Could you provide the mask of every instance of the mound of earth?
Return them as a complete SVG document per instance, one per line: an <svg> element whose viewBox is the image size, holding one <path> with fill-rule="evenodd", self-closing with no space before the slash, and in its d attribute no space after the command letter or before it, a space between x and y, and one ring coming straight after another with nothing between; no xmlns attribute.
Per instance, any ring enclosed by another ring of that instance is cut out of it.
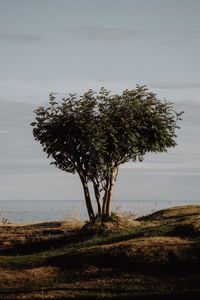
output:
<svg viewBox="0 0 200 300"><path fill-rule="evenodd" d="M136 238L121 242L98 246L89 247L77 250L72 253L55 257L49 259L47 263L49 265L66 268L66 267L75 268L83 268L87 265L104 266L110 266L123 269L130 268L135 269L135 267L143 266L161 269L165 266L171 266L173 270L178 266L185 266L190 264L194 267L200 264L200 256L199 258L200 244L196 241L190 241L175 237L149 237L145 238Z"/></svg>
<svg viewBox="0 0 200 300"><path fill-rule="evenodd" d="M143 222L149 222L153 226L159 226L161 231L163 229L163 235L174 236L186 237L190 238L199 237L200 239L200 205L189 205L185 206L178 206L167 209L160 210L154 213L137 219L138 221Z"/></svg>
<svg viewBox="0 0 200 300"><path fill-rule="evenodd" d="M119 214L115 214L105 219L106 220L97 217L94 221L90 222L88 222L84 225L82 230L84 235L102 234L106 234L113 233L118 231L129 230L135 227L140 226L140 222L135 220L130 219Z"/></svg>

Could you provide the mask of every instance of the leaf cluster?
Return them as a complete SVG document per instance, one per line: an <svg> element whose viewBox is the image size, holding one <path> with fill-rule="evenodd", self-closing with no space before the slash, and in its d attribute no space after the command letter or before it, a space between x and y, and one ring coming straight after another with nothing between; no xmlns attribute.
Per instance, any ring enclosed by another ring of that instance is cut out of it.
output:
<svg viewBox="0 0 200 300"><path fill-rule="evenodd" d="M39 107L35 111L36 116L35 121L31 124L33 127L33 134L36 140L40 142L48 156L52 158L52 164L65 171L70 173L81 172L89 182L95 178L102 181L111 169L129 161L143 160L143 156L148 152L166 152L168 148L175 147L176 129L179 128L176 121L180 120L183 112L177 113L173 108L173 103L157 99L156 94L149 92L146 86L138 86L133 90L126 90L120 95L111 95L109 91L102 87L97 94L91 89L80 97L75 94L69 94L69 98L64 98L60 104L57 104L55 94L51 93L50 98L49 107Z"/></svg>

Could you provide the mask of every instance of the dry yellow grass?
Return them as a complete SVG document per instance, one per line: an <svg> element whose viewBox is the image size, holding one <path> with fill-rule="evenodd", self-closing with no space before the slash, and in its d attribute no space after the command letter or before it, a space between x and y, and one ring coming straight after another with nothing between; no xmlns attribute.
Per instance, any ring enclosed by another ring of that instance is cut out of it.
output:
<svg viewBox="0 0 200 300"><path fill-rule="evenodd" d="M181 263L200 262L199 252L200 248L198 242L179 238L175 237L148 237L144 238L136 238L108 245L96 246L81 249L75 251L69 255L64 255L58 260L52 260L57 264L65 264L72 266L73 264L81 266L83 264L89 264L91 261L95 266L95 264L99 265L105 260L107 264L115 264L120 261L124 264L131 266L132 265L144 264L153 265L159 265L170 264L174 262Z"/></svg>
<svg viewBox="0 0 200 300"><path fill-rule="evenodd" d="M159 222L163 223L170 222L184 222L188 221L189 222L193 222L193 221L200 226L200 205L188 205L184 206L178 206L167 209L160 210L149 215L144 217L138 218L138 220L142 220L154 222Z"/></svg>
<svg viewBox="0 0 200 300"><path fill-rule="evenodd" d="M0 225L0 251L3 250L10 249L11 247L24 245L25 244L58 239L66 236L79 229L83 226L84 222L40 222L38 223L34 223L12 224Z"/></svg>
<svg viewBox="0 0 200 300"><path fill-rule="evenodd" d="M38 284L46 280L51 281L53 282L56 277L57 277L59 273L59 269L55 267L48 266L46 267L42 267L30 269L16 270L9 270L0 269L0 289L4 288L13 287L18 287L23 286L29 284L29 285Z"/></svg>
<svg viewBox="0 0 200 300"><path fill-rule="evenodd" d="M128 220L119 216L116 222L106 222L103 240L94 240L94 244L86 245L94 236L82 235L88 232L82 230L84 223L54 222L47 222L0 226L0 254L6 255L6 251L15 250L12 257L0 256L1 267L0 272L0 299L68 299L84 297L97 298L97 294L102 299L109 295L110 299L115 295L142 295L188 293L200 294L200 274L198 268L200 264L200 206L186 206L163 210L137 220ZM28 257L24 251L17 261L16 253L20 247L28 245L31 250L37 243L37 266L33 264L27 265L32 256ZM43 255L38 248L45 244L47 252ZM9 261L6 266L6 259L16 259L14 269ZM59 250L65 244L66 250ZM110 237L106 235L109 231ZM17 292L13 291L13 287Z"/></svg>

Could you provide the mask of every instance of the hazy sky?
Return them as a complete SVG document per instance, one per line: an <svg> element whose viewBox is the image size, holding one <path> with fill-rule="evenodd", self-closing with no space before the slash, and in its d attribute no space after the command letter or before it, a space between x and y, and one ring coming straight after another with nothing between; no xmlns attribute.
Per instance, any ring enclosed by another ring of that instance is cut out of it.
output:
<svg viewBox="0 0 200 300"><path fill-rule="evenodd" d="M50 165L40 145L34 141L30 124L34 119L33 110L39 105L47 103L49 92L58 92L61 97L70 92L82 93L91 88L98 90L102 85L115 93L127 88L134 89L137 84L145 84L162 99L165 98L174 103L176 110L185 112L177 140L178 146L165 154L149 154L143 163L129 164L120 169L114 196L115 199L154 200L200 200L200 85L200 0L27 0L0 0L0 200L19 199L29 200L58 199L83 199L82 191L78 176L65 173Z"/></svg>

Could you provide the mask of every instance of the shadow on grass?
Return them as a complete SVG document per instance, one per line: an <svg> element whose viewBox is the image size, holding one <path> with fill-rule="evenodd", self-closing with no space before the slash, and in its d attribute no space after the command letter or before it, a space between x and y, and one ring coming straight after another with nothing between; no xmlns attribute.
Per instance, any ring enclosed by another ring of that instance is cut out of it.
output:
<svg viewBox="0 0 200 300"><path fill-rule="evenodd" d="M8 249L4 249L0 250L0 255L7 256L25 255L30 254L34 254L42 252L46 250L48 250L59 249L60 247L73 244L77 242L80 242L81 238L79 234L72 234L68 236L62 236L58 238L52 238L47 240L33 241L29 241L23 244L17 244L12 247Z"/></svg>
<svg viewBox="0 0 200 300"><path fill-rule="evenodd" d="M12 256L21 255L34 254L42 252L48 250L53 250L58 249L65 246L70 246L74 245L75 249L82 242L86 244L84 246L104 245L108 245L112 243L124 241L135 238L145 236L151 236L151 228L146 229L146 233L144 228L140 228L129 230L124 230L116 232L112 232L102 231L98 232L92 231L87 231L86 232L84 228L79 230L75 233L63 236L63 234L59 237L55 238L51 237L51 239L36 241L38 240L32 241L28 241L22 244L17 244L7 249L0 250L0 256Z"/></svg>

